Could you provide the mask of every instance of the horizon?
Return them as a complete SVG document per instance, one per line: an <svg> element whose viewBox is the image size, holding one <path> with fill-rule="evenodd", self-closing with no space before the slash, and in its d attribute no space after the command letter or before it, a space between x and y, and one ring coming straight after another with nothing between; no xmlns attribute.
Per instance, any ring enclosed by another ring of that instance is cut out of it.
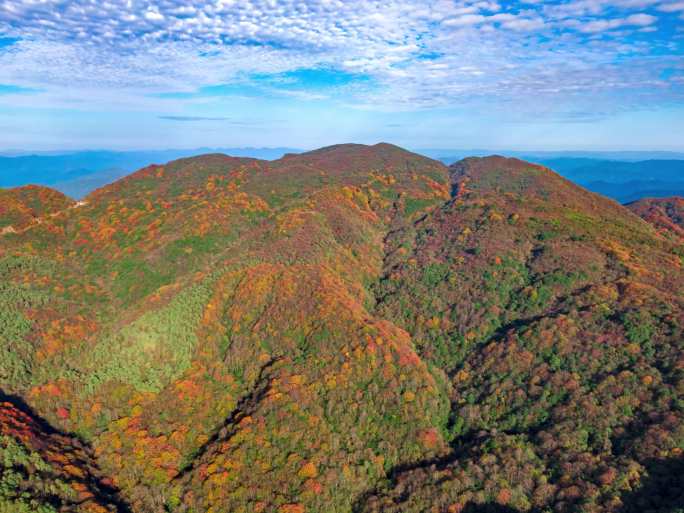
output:
<svg viewBox="0 0 684 513"><path fill-rule="evenodd" d="M684 153L669 152L621 151L526 151L479 149L406 149L388 142L369 145L354 143L343 143L320 148L314 151L352 147L376 148L380 146L389 146L399 151L429 158L447 165L473 157L501 156L541 164L582 186L623 203L646 197L666 197L684 194ZM311 150L281 147L277 148L202 148L179 150L101 151L26 153L0 154L3 166L0 176L0 188L17 187L30 184L48 186L76 199L82 198L97 188L110 184L136 171L154 164L165 165L191 158L200 158L212 154L219 154L268 162L278 161L290 154L307 155Z"/></svg>
<svg viewBox="0 0 684 513"><path fill-rule="evenodd" d="M411 147L384 140L375 142L341 142L312 147L291 147L279 145L264 146L233 146L228 144L207 146L199 146L141 147L137 148L131 147L84 147L62 148L0 148L0 157L57 156L84 153L154 153L186 151L197 151L250 150L265 151L284 150L288 152L303 153L338 145L355 144L370 146L381 144L390 144L415 153L426 152L456 152L460 153L469 152L479 153L483 152L522 153L536 154L555 153L605 154L609 153L620 154L665 154L684 155L684 150L671 149L610 147L606 148L577 147L569 148L545 148L525 147L521 148L507 147Z"/></svg>
<svg viewBox="0 0 684 513"><path fill-rule="evenodd" d="M444 0L336 3L327 1L155 2L109 2L101 6L83 2L14 0L0 5L0 125L4 132L3 151L79 151L106 148L110 151L157 151L162 140L167 148L230 147L283 147L316 148L347 140L365 143L387 140L406 148L488 148L505 151L619 151L684 151L684 68L684 1L668 0L455 1Z"/></svg>

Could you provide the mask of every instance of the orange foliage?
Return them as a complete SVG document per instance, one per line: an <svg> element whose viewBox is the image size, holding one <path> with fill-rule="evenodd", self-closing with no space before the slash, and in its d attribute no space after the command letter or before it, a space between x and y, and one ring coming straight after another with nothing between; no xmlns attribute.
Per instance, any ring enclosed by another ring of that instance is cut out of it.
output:
<svg viewBox="0 0 684 513"><path fill-rule="evenodd" d="M299 504L285 504L278 509L279 513L305 513L305 508L303 505Z"/></svg>
<svg viewBox="0 0 684 513"><path fill-rule="evenodd" d="M418 437L421 443L428 449L435 449L442 444L442 438L437 429L433 428L429 428L419 432Z"/></svg>
<svg viewBox="0 0 684 513"><path fill-rule="evenodd" d="M312 462L308 462L304 464L298 473L299 477L304 478L314 478L318 476L318 471L316 465Z"/></svg>

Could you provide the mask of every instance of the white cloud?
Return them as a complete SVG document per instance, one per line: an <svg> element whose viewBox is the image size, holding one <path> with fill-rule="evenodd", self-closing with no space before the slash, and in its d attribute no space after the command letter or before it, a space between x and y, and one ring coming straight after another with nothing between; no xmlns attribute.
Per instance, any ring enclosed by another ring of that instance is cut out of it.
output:
<svg viewBox="0 0 684 513"><path fill-rule="evenodd" d="M594 33L607 31L623 27L644 27L652 25L657 21L656 17L648 14L641 13L631 15L625 18L603 19L587 21L586 23L574 21L570 25L577 27L579 31L586 33Z"/></svg>
<svg viewBox="0 0 684 513"><path fill-rule="evenodd" d="M145 19L152 21L159 21L164 20L164 16L157 11L155 10L149 10L144 14ZM135 21L136 17L132 17L134 18L130 21Z"/></svg>
<svg viewBox="0 0 684 513"><path fill-rule="evenodd" d="M631 15L624 20L625 21L624 25L631 26L646 26L651 25L656 22L658 18L648 14L640 13Z"/></svg>
<svg viewBox="0 0 684 513"><path fill-rule="evenodd" d="M545 22L540 18L524 18L518 17L502 23L502 27L513 30L518 31L532 31L540 29L545 26Z"/></svg>
<svg viewBox="0 0 684 513"><path fill-rule="evenodd" d="M462 0L312 0L305 2L294 0L151 0L94 2L54 0L6 0L0 3L0 33L21 38L20 42L0 51L0 83L16 84L45 91L29 100L54 105L84 105L88 101L102 107L156 108L154 94L171 91L192 92L207 86L230 83L250 84L250 75L317 67L367 74L369 81L341 86L334 96L355 105L393 109L452 106L486 97L505 106L521 98L565 98L610 90L641 91L650 78L671 61L683 62L679 47L668 57L642 61L640 71L635 72L635 56L649 51L628 38L626 28L645 29L657 38L655 8L669 17L682 2L651 0L591 0L503 2ZM287 95L302 99L319 99L331 96L304 86L276 89L264 93ZM665 85L659 84L651 94L664 96ZM209 100L186 98L188 102Z"/></svg>
<svg viewBox="0 0 684 513"><path fill-rule="evenodd" d="M465 14L452 18L448 19L443 22L443 25L447 26L458 27L466 26L475 25L482 23L487 20L487 17L479 14Z"/></svg>
<svg viewBox="0 0 684 513"><path fill-rule="evenodd" d="M658 6L658 10L662 12L675 12L684 11L684 2L680 1L681 2L666 3Z"/></svg>

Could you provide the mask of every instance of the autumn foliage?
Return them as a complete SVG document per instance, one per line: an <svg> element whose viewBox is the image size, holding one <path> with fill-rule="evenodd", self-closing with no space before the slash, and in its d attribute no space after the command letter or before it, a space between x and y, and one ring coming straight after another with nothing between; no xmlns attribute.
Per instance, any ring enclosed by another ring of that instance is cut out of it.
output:
<svg viewBox="0 0 684 513"><path fill-rule="evenodd" d="M450 167L386 144L335 146L270 162L213 155L150 166L95 192L77 205L44 191L31 202L13 191L1 191L24 202L0 212L0 226L14 226L0 237L0 388L32 407L8 403L0 409L1 452L9 463L0 480L0 500L15 501L16 511L251 512L314 513L365 511L540 511L634 512L647 489L663 490L663 468L677 467L684 446L683 259L682 241L613 202L579 188L540 166L505 158L468 159ZM36 479L48 475L58 487L48 489ZM658 509L675 500L660 491Z"/></svg>

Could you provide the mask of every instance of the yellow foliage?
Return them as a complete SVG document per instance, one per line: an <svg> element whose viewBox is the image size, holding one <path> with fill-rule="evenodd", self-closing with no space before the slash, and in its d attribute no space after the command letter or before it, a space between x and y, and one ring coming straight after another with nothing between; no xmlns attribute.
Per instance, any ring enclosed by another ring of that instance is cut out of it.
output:
<svg viewBox="0 0 684 513"><path fill-rule="evenodd" d="M612 256L616 258L623 263L628 261L631 259L631 255L628 249L622 246L614 240L604 241L604 246L608 253Z"/></svg>
<svg viewBox="0 0 684 513"><path fill-rule="evenodd" d="M466 381L469 377L470 375L468 371L464 369L462 369L457 373L455 378L457 382L462 382Z"/></svg>
<svg viewBox="0 0 684 513"><path fill-rule="evenodd" d="M427 322L427 326L430 328L435 329L439 327L441 322L440 318L436 316L434 316Z"/></svg>
<svg viewBox="0 0 684 513"><path fill-rule="evenodd" d="M303 465L298 474L300 478L312 478L317 477L318 473L317 467L314 463L310 461Z"/></svg>
<svg viewBox="0 0 684 513"><path fill-rule="evenodd" d="M279 513L305 513L305 509L303 505L299 504L285 504L278 509Z"/></svg>
<svg viewBox="0 0 684 513"><path fill-rule="evenodd" d="M641 350L639 345L635 343L631 343L626 346L627 353L628 352L631 354L639 354Z"/></svg>
<svg viewBox="0 0 684 513"><path fill-rule="evenodd" d="M66 471L69 475L74 476L80 478L84 478L85 474L82 469L70 464L69 464L64 467L65 473Z"/></svg>

